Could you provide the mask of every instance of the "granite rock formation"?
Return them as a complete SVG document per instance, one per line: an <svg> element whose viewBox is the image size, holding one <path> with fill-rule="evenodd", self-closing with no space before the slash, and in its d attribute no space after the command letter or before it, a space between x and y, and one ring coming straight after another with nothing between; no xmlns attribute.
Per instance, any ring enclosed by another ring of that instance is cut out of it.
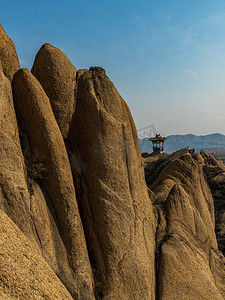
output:
<svg viewBox="0 0 225 300"><path fill-rule="evenodd" d="M154 218L151 204L146 187L137 135L134 123L128 107L106 75L104 69L97 67L83 72L78 81L76 101L76 106L67 143L69 151L72 170L77 193L77 197L84 226L88 245L92 259L92 265L96 278L96 283L99 288L98 294L105 299L154 299L154 292Z"/></svg>
<svg viewBox="0 0 225 300"><path fill-rule="evenodd" d="M11 39L7 36L1 24L0 25L0 64L2 65L2 69L5 76L11 81L15 72L20 68L19 60L17 54L15 46Z"/></svg>
<svg viewBox="0 0 225 300"><path fill-rule="evenodd" d="M19 62L14 45L0 25L0 254L0 299L37 299L120 300L225 299L225 259L220 251L224 251L224 197L223 193L225 168L222 163L205 153L191 155L184 150L170 155L152 156L142 159L135 126L128 107L102 68L98 67L78 71L60 50L48 44L43 45L36 57L31 71L19 68Z"/></svg>
<svg viewBox="0 0 225 300"><path fill-rule="evenodd" d="M0 230L1 234L0 243L0 253L1 257L0 262L0 293L1 299L69 299L73 299L68 291L53 271L33 245L25 236L21 231L4 212L0 209Z"/></svg>
<svg viewBox="0 0 225 300"><path fill-rule="evenodd" d="M70 164L64 142L60 131L51 108L50 102L39 82L27 69L21 69L16 72L12 83L13 89L14 101L19 125L23 133L27 138L31 157L38 157L46 171L42 183L47 194L48 200L51 204L60 229L60 233L66 247L69 261L78 291L87 291L82 297L85 299L91 299L88 290L91 295L92 285L92 274L89 262L84 235L77 204Z"/></svg>
<svg viewBox="0 0 225 300"><path fill-rule="evenodd" d="M1 146L0 165L0 209L6 212L9 216L21 229L28 237L32 237L32 233L29 210L30 206L30 197L27 186L26 179L26 171L23 154L21 149L16 116L14 108L12 92L10 80L5 76L2 70L0 70L0 142Z"/></svg>
<svg viewBox="0 0 225 300"><path fill-rule="evenodd" d="M146 178L150 188L154 196L154 207L158 222L158 226L156 235L157 293L158 299L224 299L225 295L224 277L225 278L224 258L218 247L215 232L215 219L213 198L206 180L204 172L205 168L203 157L199 154L190 155L187 150L182 150L171 155L155 156L151 156L145 159L146 163ZM151 175L155 173L155 178Z"/></svg>
<svg viewBox="0 0 225 300"><path fill-rule="evenodd" d="M215 230L217 238L219 250L225 255L225 167L221 160L216 159L208 153L201 151L200 153L204 160L204 166L203 170L205 175L212 194L214 200L215 214Z"/></svg>
<svg viewBox="0 0 225 300"><path fill-rule="evenodd" d="M64 138L66 138L68 134L70 124L75 107L75 103L74 98L76 83L76 69L70 61L62 51L55 47L49 44L44 44L38 52L35 58L33 66L31 71L35 76L41 84L51 103L52 109L61 131Z"/></svg>

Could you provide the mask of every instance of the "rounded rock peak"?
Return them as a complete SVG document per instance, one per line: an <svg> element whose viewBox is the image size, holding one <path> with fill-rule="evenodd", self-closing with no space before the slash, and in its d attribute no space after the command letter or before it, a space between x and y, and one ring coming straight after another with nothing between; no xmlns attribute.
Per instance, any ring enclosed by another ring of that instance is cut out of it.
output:
<svg viewBox="0 0 225 300"><path fill-rule="evenodd" d="M91 67L90 66L89 71L100 72L105 74L106 73L104 68L103 70L103 68L98 66L97 66L93 66L95 67Z"/></svg>
<svg viewBox="0 0 225 300"><path fill-rule="evenodd" d="M0 64L2 64L2 68L4 73L8 79L12 80L14 73L18 70L20 66L19 61L14 43L6 33L1 24L0 25Z"/></svg>
<svg viewBox="0 0 225 300"><path fill-rule="evenodd" d="M74 111L75 105L74 93L76 85L76 75L77 71L76 68L65 54L58 48L51 45L52 44L45 43L40 49L37 54L31 70L32 74L36 77L41 84L44 90L50 101L54 114L63 136L65 138L67 137L72 116Z"/></svg>
<svg viewBox="0 0 225 300"><path fill-rule="evenodd" d="M39 51L41 50L48 49L53 49L57 48L49 43L44 43L41 47Z"/></svg>

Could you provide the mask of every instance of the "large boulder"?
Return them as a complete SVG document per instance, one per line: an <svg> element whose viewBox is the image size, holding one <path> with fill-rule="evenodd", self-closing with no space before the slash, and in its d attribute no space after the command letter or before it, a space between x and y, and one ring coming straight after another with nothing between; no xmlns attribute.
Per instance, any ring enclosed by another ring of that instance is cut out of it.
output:
<svg viewBox="0 0 225 300"><path fill-rule="evenodd" d="M12 81L14 73L20 68L19 60L17 54L15 46L11 39L7 36L1 24L0 25L0 64L2 65L3 71L6 77L10 79Z"/></svg>
<svg viewBox="0 0 225 300"><path fill-rule="evenodd" d="M53 300L58 299L73 299L63 284L37 251L34 246L4 212L0 210L0 283L0 299L51 299Z"/></svg>
<svg viewBox="0 0 225 300"><path fill-rule="evenodd" d="M112 83L106 75L103 69L98 67L83 71L78 80L76 107L67 143L74 179L79 206L82 217L96 284L96 296L106 300L123 299L140 299L145 300L155 299L154 266L155 245L154 240L154 218L151 201L149 197L144 177L141 155L135 126L128 107Z"/></svg>
<svg viewBox="0 0 225 300"><path fill-rule="evenodd" d="M71 120L74 110L75 106L74 97L76 81L76 69L64 53L59 49L49 44L44 44L40 49L37 54L31 71L35 76L38 79L50 100L52 108L60 129L64 138L67 137Z"/></svg>
<svg viewBox="0 0 225 300"><path fill-rule="evenodd" d="M76 291L76 299L93 299L92 282L92 273L89 261L85 239L77 204L71 171L67 153L62 136L51 108L49 100L37 79L26 69L20 69L15 75L13 81L13 88L14 100L18 121L22 131L27 137L32 156L39 158L45 169L45 174L42 185L46 194L45 197L49 207L53 210L52 214L56 216L57 224L67 251L70 265L73 273L74 283L77 286Z"/></svg>

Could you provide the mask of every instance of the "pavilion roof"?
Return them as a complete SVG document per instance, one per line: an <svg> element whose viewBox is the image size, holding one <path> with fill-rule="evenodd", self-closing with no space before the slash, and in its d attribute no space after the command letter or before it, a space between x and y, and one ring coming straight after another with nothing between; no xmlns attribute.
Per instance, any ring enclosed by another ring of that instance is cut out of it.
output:
<svg viewBox="0 0 225 300"><path fill-rule="evenodd" d="M168 140L164 137L161 137L160 134L155 134L157 135L153 138L150 138L149 141L163 141Z"/></svg>

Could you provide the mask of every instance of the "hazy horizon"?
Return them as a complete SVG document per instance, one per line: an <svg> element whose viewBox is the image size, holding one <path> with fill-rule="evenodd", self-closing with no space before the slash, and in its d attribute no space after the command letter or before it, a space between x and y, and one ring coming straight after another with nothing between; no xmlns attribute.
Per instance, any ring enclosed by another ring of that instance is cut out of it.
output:
<svg viewBox="0 0 225 300"><path fill-rule="evenodd" d="M193 135L197 137L202 137L211 135L215 135L219 134L223 136L225 136L225 134L222 134L218 132L214 132L216 133L211 133L207 134L199 135L191 133L181 134L170 134L165 136L165 137L172 136L180 136ZM141 137L143 136L138 137L139 139L143 139L155 136L154 134L150 134L152 135Z"/></svg>
<svg viewBox="0 0 225 300"><path fill-rule="evenodd" d="M6 32L15 43L22 67L31 68L35 55L41 46L47 42L61 49L78 69L94 66L102 66L130 108L138 129L153 124L161 135L167 136L173 134L187 134L204 135L217 132L225 134L225 20L225 2L221 0L215 1L192 0L188 1L173 0L169 1L135 1L101 0L67 1L11 1L1 0L0 20Z"/></svg>

